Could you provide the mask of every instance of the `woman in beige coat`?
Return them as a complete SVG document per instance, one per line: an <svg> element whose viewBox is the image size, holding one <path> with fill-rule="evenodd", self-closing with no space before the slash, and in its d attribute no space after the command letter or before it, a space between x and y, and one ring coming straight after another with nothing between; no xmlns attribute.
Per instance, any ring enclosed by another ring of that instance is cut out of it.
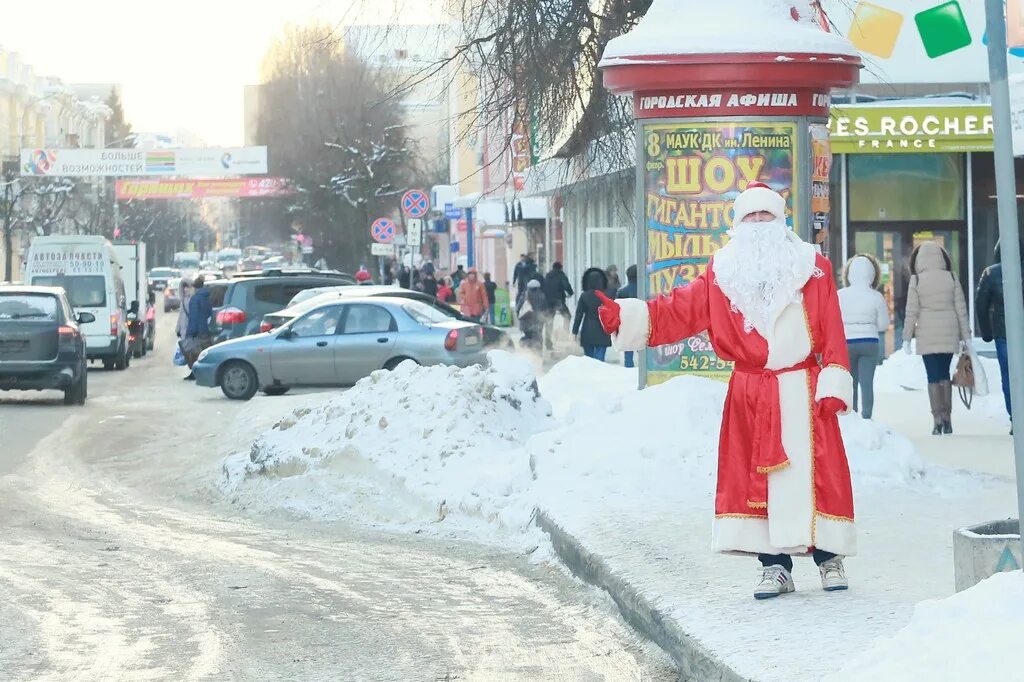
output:
<svg viewBox="0 0 1024 682"><path fill-rule="evenodd" d="M952 388L949 373L953 355L966 349L971 338L966 301L962 288L953 272L950 255L936 242L925 242L915 249L910 260L911 276L908 294L904 330L904 350L909 353L911 340L916 338L916 350L923 358L928 381L928 390L934 425L932 434L951 434Z"/></svg>

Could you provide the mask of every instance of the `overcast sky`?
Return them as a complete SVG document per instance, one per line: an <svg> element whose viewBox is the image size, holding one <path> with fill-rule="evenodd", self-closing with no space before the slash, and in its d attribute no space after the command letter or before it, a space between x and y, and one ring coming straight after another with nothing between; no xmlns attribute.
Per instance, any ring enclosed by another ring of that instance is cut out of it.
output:
<svg viewBox="0 0 1024 682"><path fill-rule="evenodd" d="M18 53L42 75L55 75L67 83L106 82L123 84L126 114L137 131L174 133L179 128L193 131L213 146L243 143L243 85L258 82L260 62L267 47L287 24L322 19L337 23L391 23L397 15L403 23L428 23L438 21L437 0L159 0L151 3L134 0L3 0L0 46Z"/></svg>

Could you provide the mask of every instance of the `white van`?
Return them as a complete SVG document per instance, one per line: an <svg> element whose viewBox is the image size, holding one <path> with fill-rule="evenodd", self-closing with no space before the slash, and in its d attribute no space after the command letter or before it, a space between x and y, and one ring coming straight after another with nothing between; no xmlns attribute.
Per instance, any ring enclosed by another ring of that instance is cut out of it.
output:
<svg viewBox="0 0 1024 682"><path fill-rule="evenodd" d="M25 270L25 282L35 285L63 287L74 311L86 311L95 315L95 321L82 326L86 339L86 352L89 360L102 360L105 368L126 369L131 357L128 341L126 293L115 252L110 242L101 236L52 235L35 237L30 244Z"/></svg>

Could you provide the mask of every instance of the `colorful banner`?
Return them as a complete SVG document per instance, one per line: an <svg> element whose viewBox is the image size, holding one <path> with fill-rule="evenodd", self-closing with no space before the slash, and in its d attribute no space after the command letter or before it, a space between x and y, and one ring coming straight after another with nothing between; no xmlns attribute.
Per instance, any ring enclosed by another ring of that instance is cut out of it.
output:
<svg viewBox="0 0 1024 682"><path fill-rule="evenodd" d="M797 205L795 167L796 124L789 122L737 122L710 123L689 122L647 123L642 124L644 209L647 244L648 297L652 298L688 284L705 271L711 255L728 241L727 231L732 225L733 200L752 181L764 182L787 197L788 221L791 227L798 218L792 213ZM646 385L660 384L682 373L724 379L731 373L731 364L715 356L707 333L677 343L647 350Z"/></svg>
<svg viewBox="0 0 1024 682"><path fill-rule="evenodd" d="M116 196L118 200L237 198L255 198L281 196L292 194L286 179L277 177L262 178L216 179L184 179L178 180L164 179L116 180Z"/></svg>
<svg viewBox="0 0 1024 682"><path fill-rule="evenodd" d="M163 176L206 176L217 177L243 175L261 175L267 173L267 146L228 148L128 149L94 149L84 148L62 149L22 149L20 154L21 172L23 176L107 177Z"/></svg>
<svg viewBox="0 0 1024 682"><path fill-rule="evenodd" d="M811 162L811 195L812 233L814 243L822 246L822 252L827 253L825 245L829 235L829 225L831 205L830 198L830 177L832 165L832 157L828 127L820 124L811 124L809 127L812 157Z"/></svg>

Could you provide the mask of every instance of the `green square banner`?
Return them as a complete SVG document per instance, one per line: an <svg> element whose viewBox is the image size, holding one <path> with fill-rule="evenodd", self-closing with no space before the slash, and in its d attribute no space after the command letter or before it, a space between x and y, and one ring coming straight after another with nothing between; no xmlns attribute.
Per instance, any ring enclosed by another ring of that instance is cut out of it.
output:
<svg viewBox="0 0 1024 682"><path fill-rule="evenodd" d="M950 53L970 45L972 40L961 6L957 0L952 0L923 11L915 15L915 22L927 55L933 59Z"/></svg>

